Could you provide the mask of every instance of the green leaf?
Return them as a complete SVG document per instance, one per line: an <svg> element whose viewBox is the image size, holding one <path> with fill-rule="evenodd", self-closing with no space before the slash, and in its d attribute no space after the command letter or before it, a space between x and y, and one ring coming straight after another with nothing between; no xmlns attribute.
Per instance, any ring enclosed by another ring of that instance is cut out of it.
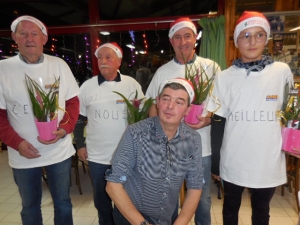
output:
<svg viewBox="0 0 300 225"><path fill-rule="evenodd" d="M194 87L195 97L195 101L194 99L193 104L197 104L198 105L202 104L205 100L212 86L216 73L217 70L215 66L215 65L214 61L212 64L207 67L213 66L213 74L210 78L207 74L206 71L201 64L197 65L194 63L190 65L189 66L186 62L185 65L185 79L191 81Z"/></svg>
<svg viewBox="0 0 300 225"><path fill-rule="evenodd" d="M47 92L42 89L37 82L32 79L26 74L25 75L25 80L30 99L32 106L33 113L36 119L41 122L46 122L48 118L52 119L51 117L51 113L54 114L58 107L57 99L58 97L58 92L54 90L59 86L60 79L55 79L55 81ZM36 96L40 97L39 101Z"/></svg>
<svg viewBox="0 0 300 225"><path fill-rule="evenodd" d="M121 96L125 102L127 106L127 118L128 124L132 124L144 119L148 117L148 114L151 106L154 100L151 98L150 98L145 101L143 106L141 110L138 108L134 107L132 102L127 99L124 95L118 92L114 91L113 92ZM135 95L134 99L138 99L138 92L136 89ZM145 99L143 98L141 99L138 100L141 101Z"/></svg>

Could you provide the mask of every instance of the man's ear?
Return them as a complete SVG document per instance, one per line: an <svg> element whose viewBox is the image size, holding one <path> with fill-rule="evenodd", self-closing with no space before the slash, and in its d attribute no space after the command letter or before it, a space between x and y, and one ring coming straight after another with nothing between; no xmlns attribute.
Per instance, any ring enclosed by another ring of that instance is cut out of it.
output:
<svg viewBox="0 0 300 225"><path fill-rule="evenodd" d="M16 45L17 44L16 39L16 35L13 31L11 34L12 39L15 41Z"/></svg>
<svg viewBox="0 0 300 225"><path fill-rule="evenodd" d="M47 43L48 39L48 35L43 35L44 37L43 41L43 45L45 45Z"/></svg>
<svg viewBox="0 0 300 225"><path fill-rule="evenodd" d="M122 62L122 58L119 58L117 59L118 63L118 68L121 66Z"/></svg>
<svg viewBox="0 0 300 225"><path fill-rule="evenodd" d="M156 99L156 105L158 105L159 100L159 96L157 96Z"/></svg>
<svg viewBox="0 0 300 225"><path fill-rule="evenodd" d="M173 39L171 38L169 38L170 43L173 48Z"/></svg>
<svg viewBox="0 0 300 225"><path fill-rule="evenodd" d="M191 108L191 103L190 106L189 105L185 114L186 117L189 112Z"/></svg>

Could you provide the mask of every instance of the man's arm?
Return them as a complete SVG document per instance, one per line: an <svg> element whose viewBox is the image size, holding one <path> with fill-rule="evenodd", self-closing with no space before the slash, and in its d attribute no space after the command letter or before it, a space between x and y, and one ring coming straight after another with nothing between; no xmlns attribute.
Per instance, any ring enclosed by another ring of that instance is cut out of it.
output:
<svg viewBox="0 0 300 225"><path fill-rule="evenodd" d="M66 134L72 133L73 130L78 119L79 111L79 98L76 96L66 101L66 112L62 120L60 121L59 128L64 129L65 132L66 130Z"/></svg>
<svg viewBox="0 0 300 225"><path fill-rule="evenodd" d="M79 114L79 117L74 129L73 134L74 136L73 141L76 145L77 150L77 154L80 160L85 161L87 160L88 155L86 147L84 132L84 129L87 122L87 117L83 116L84 115Z"/></svg>
<svg viewBox="0 0 300 225"><path fill-rule="evenodd" d="M211 171L214 176L215 179L220 180L219 173L220 156L220 152L222 144L223 139L224 131L226 120L226 118L214 114L212 118L211 127L211 142L212 154L211 158L212 160Z"/></svg>
<svg viewBox="0 0 300 225"><path fill-rule="evenodd" d="M19 135L13 128L10 124L9 119L8 121L7 111L4 109L0 109L0 125L1 123L0 130L0 139L7 145L11 147L16 150L18 150L18 147L23 140L24 142L24 138L20 137Z"/></svg>
<svg viewBox="0 0 300 225"><path fill-rule="evenodd" d="M140 225L143 220L144 222L144 218L141 214L136 208L133 204L131 200L123 187L123 185L119 183L115 183L113 182L107 181L106 190L108 194L111 198L118 209L127 220L133 225Z"/></svg>
<svg viewBox="0 0 300 225"><path fill-rule="evenodd" d="M0 139L7 145L11 147L16 150L18 150L20 155L26 158L31 159L40 157L39 151L31 144L26 140L19 136L19 135L13 128L10 124L7 115L7 111L3 109L0 109L0 125L1 123L0 130Z"/></svg>
<svg viewBox="0 0 300 225"><path fill-rule="evenodd" d="M196 117L200 120L199 121L197 124L191 124L186 122L186 124L195 130L200 129L207 126L211 124L211 118L209 117L204 117L200 115Z"/></svg>
<svg viewBox="0 0 300 225"><path fill-rule="evenodd" d="M61 120L59 125L57 131L53 131L52 134L56 135L56 138L52 140L48 141L41 140L38 136L38 141L44 144L51 144L55 143L62 138L66 137L65 136L73 131L79 114L79 100L77 96L74 97L66 101L66 106L65 110L66 112L64 115L63 119Z"/></svg>
<svg viewBox="0 0 300 225"><path fill-rule="evenodd" d="M183 204L183 206L180 212L180 213L174 223L174 225L189 224L190 221L195 212L201 197L202 190L190 189L187 190L187 195Z"/></svg>

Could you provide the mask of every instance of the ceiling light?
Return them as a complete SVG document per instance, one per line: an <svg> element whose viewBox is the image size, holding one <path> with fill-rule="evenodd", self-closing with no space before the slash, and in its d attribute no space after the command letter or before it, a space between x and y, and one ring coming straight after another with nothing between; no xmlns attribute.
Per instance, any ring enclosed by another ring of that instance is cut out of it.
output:
<svg viewBox="0 0 300 225"><path fill-rule="evenodd" d="M296 27L288 31L295 31L300 29L300 26L299 26L297 27Z"/></svg>
<svg viewBox="0 0 300 225"><path fill-rule="evenodd" d="M140 54L145 54L145 51L139 51Z"/></svg>
<svg viewBox="0 0 300 225"><path fill-rule="evenodd" d="M134 47L132 44L128 44L126 45L128 48L135 49L135 45Z"/></svg>
<svg viewBox="0 0 300 225"><path fill-rule="evenodd" d="M100 34L105 35L109 35L111 34L107 31L101 31Z"/></svg>

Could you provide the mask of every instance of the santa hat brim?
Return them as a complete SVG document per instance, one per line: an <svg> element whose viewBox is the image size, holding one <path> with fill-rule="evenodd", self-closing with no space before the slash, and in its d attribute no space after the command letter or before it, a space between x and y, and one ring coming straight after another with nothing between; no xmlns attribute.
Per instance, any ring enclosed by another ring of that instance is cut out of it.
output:
<svg viewBox="0 0 300 225"><path fill-rule="evenodd" d="M36 18L31 16L25 15L26 16L21 16L14 20L11 25L11 31L14 32L16 31L16 28L19 23L20 22L25 20L28 21L35 23L41 30L44 35L48 35L47 33L47 29L45 25L39 20Z"/></svg>
<svg viewBox="0 0 300 225"><path fill-rule="evenodd" d="M114 44L110 43L106 43L102 45L96 49L95 53L94 53L96 57L98 57L98 53L100 49L106 47L110 48L115 52L118 57L118 58L122 58L123 54L121 48Z"/></svg>

